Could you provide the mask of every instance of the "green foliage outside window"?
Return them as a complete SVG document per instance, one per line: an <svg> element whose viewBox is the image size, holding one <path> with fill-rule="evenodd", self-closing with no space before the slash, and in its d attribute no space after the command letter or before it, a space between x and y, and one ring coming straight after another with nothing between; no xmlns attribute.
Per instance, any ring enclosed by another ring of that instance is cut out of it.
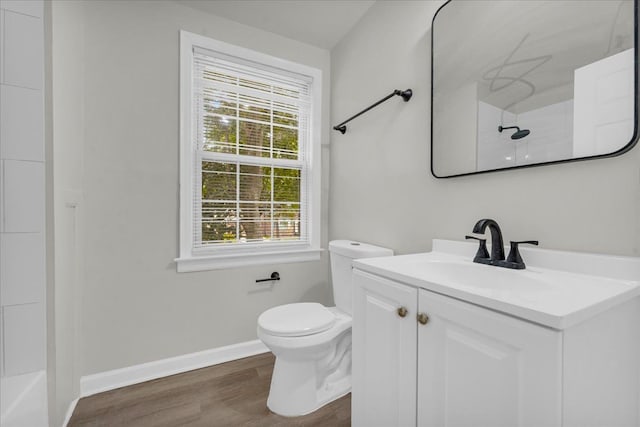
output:
<svg viewBox="0 0 640 427"><path fill-rule="evenodd" d="M300 235L300 215L301 173L300 169L252 165L202 160L202 243L214 243L244 241L262 241L266 239L298 239ZM295 115L264 107L205 98L204 151L272 158L298 159L298 123Z"/></svg>

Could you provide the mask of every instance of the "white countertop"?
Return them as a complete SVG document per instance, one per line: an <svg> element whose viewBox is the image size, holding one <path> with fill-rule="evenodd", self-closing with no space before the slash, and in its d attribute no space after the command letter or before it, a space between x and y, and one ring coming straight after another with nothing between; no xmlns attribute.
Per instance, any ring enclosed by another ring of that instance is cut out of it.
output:
<svg viewBox="0 0 640 427"><path fill-rule="evenodd" d="M598 314L618 304L640 295L640 277L633 277L640 268L640 258L622 257L555 251L548 251L555 263L576 271L564 271L532 265L523 270L516 270L473 263L474 246L464 242L434 241L434 251L426 253L356 260L352 263L355 268L410 285L442 294L508 314L559 330L568 328ZM536 259L543 263L545 258L544 249L535 249ZM598 264L598 275L584 273L594 264ZM527 262L528 251L522 250L523 259ZM613 274L607 275L609 269Z"/></svg>

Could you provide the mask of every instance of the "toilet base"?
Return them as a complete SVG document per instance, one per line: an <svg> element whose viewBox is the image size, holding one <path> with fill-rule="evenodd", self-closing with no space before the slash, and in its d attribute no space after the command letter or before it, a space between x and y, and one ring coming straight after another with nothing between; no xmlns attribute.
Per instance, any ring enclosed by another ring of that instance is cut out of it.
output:
<svg viewBox="0 0 640 427"><path fill-rule="evenodd" d="M291 417L306 415L343 396L351 391L351 331L349 330L340 337L334 351L318 360L287 360L277 355L275 363L267 405L272 412L282 416Z"/></svg>

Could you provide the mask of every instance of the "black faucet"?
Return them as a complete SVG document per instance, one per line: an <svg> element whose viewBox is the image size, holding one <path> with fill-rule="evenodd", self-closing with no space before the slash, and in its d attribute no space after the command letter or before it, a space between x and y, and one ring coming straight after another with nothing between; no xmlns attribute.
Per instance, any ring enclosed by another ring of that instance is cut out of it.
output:
<svg viewBox="0 0 640 427"><path fill-rule="evenodd" d="M489 259L480 259L476 262L493 265L505 259L503 239L500 227L495 220L489 219L480 219L475 225L472 231L477 234L484 234L487 227L489 228L491 235L491 255Z"/></svg>
<svg viewBox="0 0 640 427"><path fill-rule="evenodd" d="M484 234L487 227L489 228L491 235L491 255L489 256L486 247L486 239L482 239L472 236L466 236L467 239L474 239L480 242L479 248L474 258L473 262L491 265L513 269L525 269L525 264L521 257L517 246L524 243L529 244L538 245L538 241L519 241L517 242L511 241L511 249L508 257L505 259L503 240L500 228L495 220L489 219L481 219L475 225L472 231L478 234Z"/></svg>

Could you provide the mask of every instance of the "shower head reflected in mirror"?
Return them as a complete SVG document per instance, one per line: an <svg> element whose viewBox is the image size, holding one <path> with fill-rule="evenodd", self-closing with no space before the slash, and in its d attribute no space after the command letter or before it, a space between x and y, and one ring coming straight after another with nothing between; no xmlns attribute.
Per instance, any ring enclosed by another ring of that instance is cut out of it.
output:
<svg viewBox="0 0 640 427"><path fill-rule="evenodd" d="M516 129L516 133L515 131L511 136L511 139L515 140L523 138L530 134L530 130L526 129L522 129L522 130L517 126L512 126L506 127L500 126L499 125L498 130L501 134L503 130L512 129Z"/></svg>

